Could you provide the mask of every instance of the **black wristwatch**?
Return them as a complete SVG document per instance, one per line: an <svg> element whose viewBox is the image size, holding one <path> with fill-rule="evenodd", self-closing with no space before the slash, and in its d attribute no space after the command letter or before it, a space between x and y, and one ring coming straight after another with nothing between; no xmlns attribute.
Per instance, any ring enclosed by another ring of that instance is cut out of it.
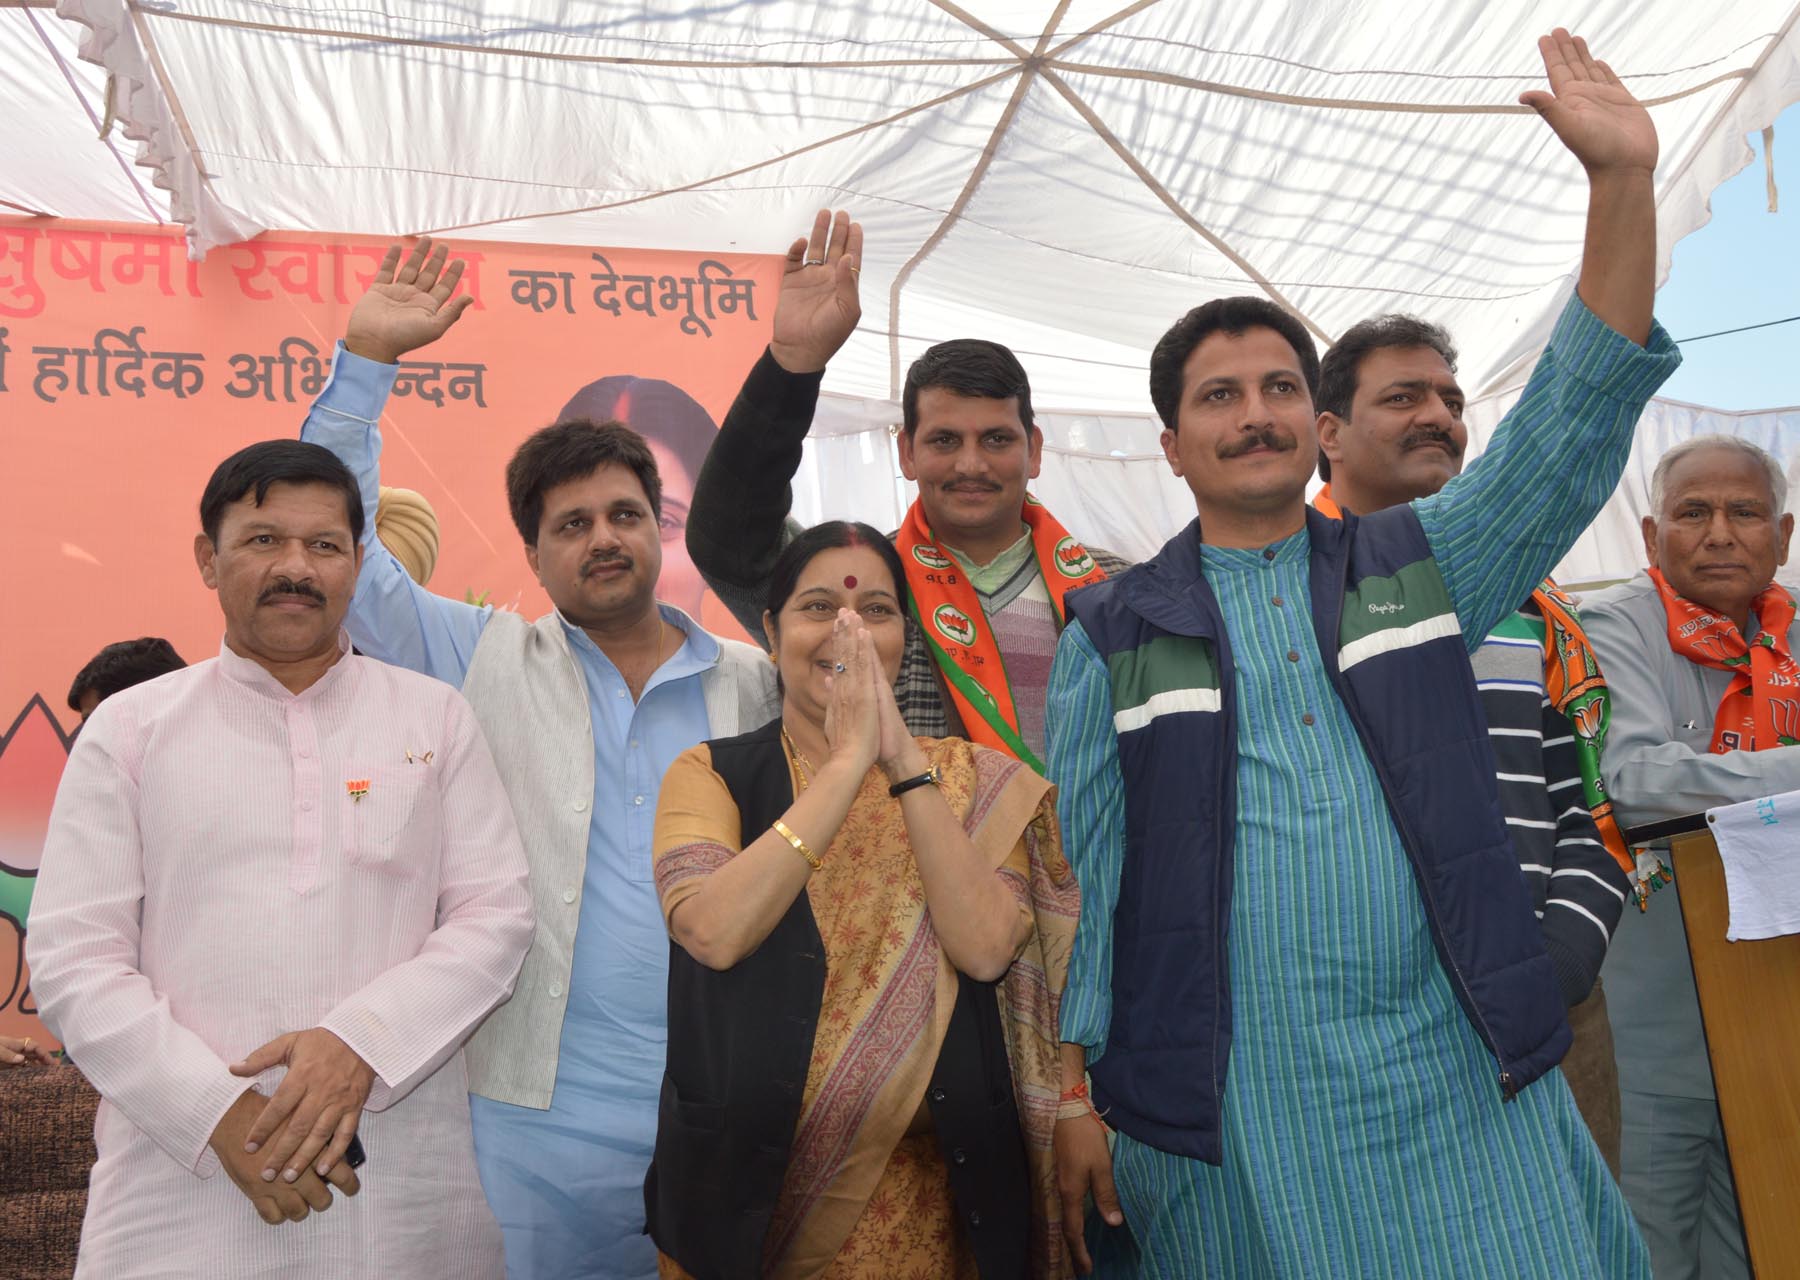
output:
<svg viewBox="0 0 1800 1280"><path fill-rule="evenodd" d="M936 785L940 782L941 770L939 766L934 765L921 774L892 784L888 790L889 795L896 798L909 791L925 785Z"/></svg>

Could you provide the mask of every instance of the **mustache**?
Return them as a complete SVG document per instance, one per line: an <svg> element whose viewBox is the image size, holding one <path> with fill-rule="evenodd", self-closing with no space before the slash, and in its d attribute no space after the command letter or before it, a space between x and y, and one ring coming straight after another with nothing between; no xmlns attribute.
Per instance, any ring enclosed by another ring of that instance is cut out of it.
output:
<svg viewBox="0 0 1800 1280"><path fill-rule="evenodd" d="M1428 426L1411 428L1402 439L1402 451L1408 451L1429 445L1441 445L1453 459L1461 459L1464 450L1458 446L1449 432L1440 428Z"/></svg>
<svg viewBox="0 0 1800 1280"><path fill-rule="evenodd" d="M1294 437L1271 426L1263 426L1246 433L1231 443L1221 447L1218 454L1221 459L1230 459L1244 454L1259 447L1284 452L1298 448Z"/></svg>
<svg viewBox="0 0 1800 1280"><path fill-rule="evenodd" d="M265 604L282 598L296 598L305 599L321 605L326 603L324 594L309 582L300 582L284 577L279 577L261 593L258 600L258 604Z"/></svg>
<svg viewBox="0 0 1800 1280"><path fill-rule="evenodd" d="M618 568L631 569L634 563L629 556L621 552L594 554L581 568L581 575L584 579L603 569Z"/></svg>

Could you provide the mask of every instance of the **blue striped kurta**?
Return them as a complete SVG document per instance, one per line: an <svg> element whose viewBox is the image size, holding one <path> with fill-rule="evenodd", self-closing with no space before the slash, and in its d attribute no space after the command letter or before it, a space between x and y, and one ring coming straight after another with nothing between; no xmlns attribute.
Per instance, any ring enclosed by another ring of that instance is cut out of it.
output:
<svg viewBox="0 0 1800 1280"><path fill-rule="evenodd" d="M1449 1277L1500 1280L1649 1276L1643 1244L1558 1070L1504 1104L1494 1061L1459 1008L1434 948L1412 872L1366 752L1326 676L1309 612L1308 543L1304 530L1267 549L1203 548L1205 575L1222 608L1236 666L1238 803L1234 882L1227 933L1234 1038L1223 1097L1223 1166L1216 1167L1118 1136L1114 1168L1141 1275L1175 1277ZM1646 350L1626 341L1573 300L1522 402L1483 459L1441 493L1416 505L1465 634L1476 643L1524 598L1607 496L1644 400L1679 360L1660 328ZM1066 628L1051 679L1049 768L1084 902L1063 1009L1063 1037L1100 1056L1110 1015L1112 924L1123 854L1123 797L1106 669L1078 623Z"/></svg>

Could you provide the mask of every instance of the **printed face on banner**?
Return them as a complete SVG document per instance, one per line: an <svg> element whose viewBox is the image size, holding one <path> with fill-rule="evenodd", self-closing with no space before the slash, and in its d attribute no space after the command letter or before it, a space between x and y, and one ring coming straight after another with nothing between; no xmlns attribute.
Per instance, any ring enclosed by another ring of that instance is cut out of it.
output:
<svg viewBox="0 0 1800 1280"><path fill-rule="evenodd" d="M186 655L218 651L221 610L194 569L195 503L218 460L256 439L293 438L332 374L335 342L386 251L386 239L274 232L189 262L178 230L0 217L0 455L6 458L0 532L9 553L5 598L13 611L0 672L0 924L23 919L66 742L64 695L76 670L106 643L147 634L167 636ZM429 590L539 617L552 604L523 554L505 502L504 466L518 444L599 384L622 384L629 394L577 414L626 422L650 439L667 495L656 547L632 554L633 569L570 583L578 598L631 596L648 582L713 632L744 634L687 563L683 541L692 485L716 424L767 342L781 257L453 241L474 305L441 340L402 357L392 396L380 407L381 483L418 490L436 510L440 548ZM52 1040L35 1020L16 940L0 926L0 1032ZM325 617L295 604L281 627ZM246 605L258 632L269 607Z"/></svg>

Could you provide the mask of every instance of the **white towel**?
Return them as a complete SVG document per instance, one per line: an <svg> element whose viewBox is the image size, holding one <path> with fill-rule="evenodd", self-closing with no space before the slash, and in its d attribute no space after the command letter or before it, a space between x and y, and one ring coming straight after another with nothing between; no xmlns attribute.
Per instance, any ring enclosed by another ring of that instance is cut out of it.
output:
<svg viewBox="0 0 1800 1280"><path fill-rule="evenodd" d="M1729 902L1728 941L1768 938L1800 932L1800 790L1708 810L1707 816L1721 855Z"/></svg>

